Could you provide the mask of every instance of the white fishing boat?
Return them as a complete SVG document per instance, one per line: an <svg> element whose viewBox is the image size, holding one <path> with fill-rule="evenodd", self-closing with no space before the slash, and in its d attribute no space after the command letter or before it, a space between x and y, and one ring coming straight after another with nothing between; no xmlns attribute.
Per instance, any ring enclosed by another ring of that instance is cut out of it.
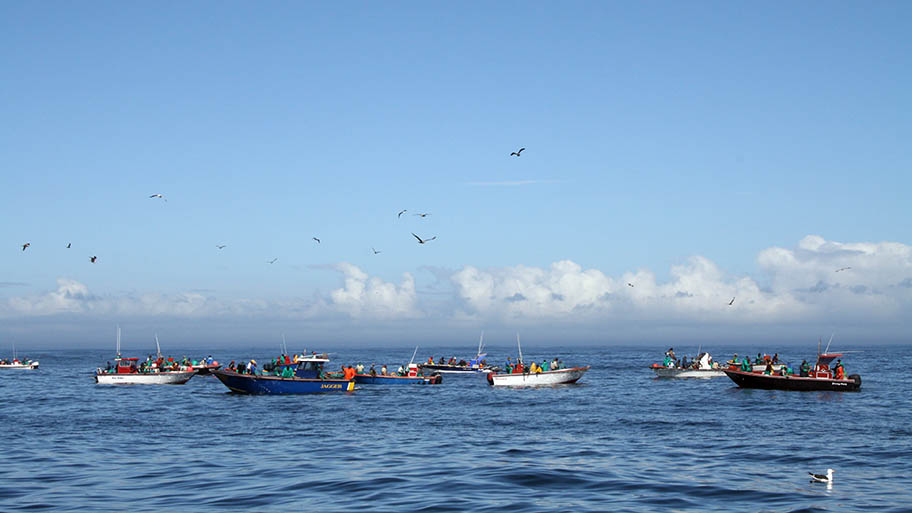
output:
<svg viewBox="0 0 912 513"><path fill-rule="evenodd" d="M0 359L0 369L36 370L39 365L39 361L33 361L27 358L19 360L16 353L15 345L13 345L13 360Z"/></svg>
<svg viewBox="0 0 912 513"><path fill-rule="evenodd" d="M545 386L576 383L591 366L564 368L544 371L539 368L534 372L529 372L529 368L524 366L519 336L517 333L518 352L519 356L517 361L521 371L506 373L491 373L486 376L488 383L493 386L505 386L524 387Z"/></svg>
<svg viewBox="0 0 912 513"><path fill-rule="evenodd" d="M120 342L121 332L118 326L117 331L117 351L114 366L106 369L97 368L95 379L97 384L147 384L152 385L175 384L184 384L195 375L197 371L191 368L181 368L177 370L161 370L158 366L145 371L140 371L137 358L125 358L120 355ZM161 361L160 345L156 334L156 341L158 356Z"/></svg>
<svg viewBox="0 0 912 513"><path fill-rule="evenodd" d="M716 363L712 362L711 356L707 353L701 353L699 357L695 360L693 364L686 367L669 367L656 363L651 366L657 377L666 378L703 378L722 377L726 375L723 369Z"/></svg>

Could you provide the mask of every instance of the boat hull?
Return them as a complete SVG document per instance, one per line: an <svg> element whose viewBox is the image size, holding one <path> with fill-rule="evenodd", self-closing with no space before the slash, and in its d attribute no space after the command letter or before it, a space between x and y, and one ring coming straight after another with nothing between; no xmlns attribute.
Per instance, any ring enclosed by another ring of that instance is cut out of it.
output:
<svg viewBox="0 0 912 513"><path fill-rule="evenodd" d="M725 374L740 387L747 388L806 391L858 391L861 387L861 376L853 375L846 379L804 377L791 375L787 376L768 375L736 370L724 370Z"/></svg>
<svg viewBox="0 0 912 513"><path fill-rule="evenodd" d="M211 373L233 392L242 394L265 395L304 394L353 391L355 382L339 379L284 378L276 376L256 376L238 373L228 370L216 370Z"/></svg>
<svg viewBox="0 0 912 513"><path fill-rule="evenodd" d="M660 367L652 367L657 377L664 378L704 378L723 377L726 375L724 371L720 369L687 369Z"/></svg>
<svg viewBox="0 0 912 513"><path fill-rule="evenodd" d="M206 366L201 366L197 365L192 367L198 375L207 375L212 374L213 371L217 370L221 367L220 365Z"/></svg>
<svg viewBox="0 0 912 513"><path fill-rule="evenodd" d="M0 369L28 370L33 370L38 368L39 362L35 361L28 364L0 364Z"/></svg>
<svg viewBox="0 0 912 513"><path fill-rule="evenodd" d="M132 373L96 374L95 379L97 384L120 385L163 385L172 384L177 385L184 384L192 378L196 373L195 371L179 371L175 372L143 373Z"/></svg>
<svg viewBox="0 0 912 513"><path fill-rule="evenodd" d="M575 383L589 370L589 366L577 367L537 373L505 374L490 374L486 377L491 386L514 386L521 387L544 386Z"/></svg>
<svg viewBox="0 0 912 513"><path fill-rule="evenodd" d="M442 383L442 378L440 375L411 377L407 376L372 376L368 374L356 374L354 379L356 384L378 384L389 385L412 384L438 384Z"/></svg>

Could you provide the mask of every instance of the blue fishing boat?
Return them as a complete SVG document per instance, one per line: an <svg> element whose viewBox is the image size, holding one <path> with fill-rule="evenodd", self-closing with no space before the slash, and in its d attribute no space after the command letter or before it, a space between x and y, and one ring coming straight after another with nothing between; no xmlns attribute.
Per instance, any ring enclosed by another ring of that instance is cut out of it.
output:
<svg viewBox="0 0 912 513"><path fill-rule="evenodd" d="M251 374L233 369L220 369L210 372L233 392L244 394L302 394L352 391L355 384L354 380L336 379L324 379L323 365L329 361L325 354L318 356L308 356L288 364L281 363L274 366L275 374ZM293 374L288 377L287 367L294 367Z"/></svg>

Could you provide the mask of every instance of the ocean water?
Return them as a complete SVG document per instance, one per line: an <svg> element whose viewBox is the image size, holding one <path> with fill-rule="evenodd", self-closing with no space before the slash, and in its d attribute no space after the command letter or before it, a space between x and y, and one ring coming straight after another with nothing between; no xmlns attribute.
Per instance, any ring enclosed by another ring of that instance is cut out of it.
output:
<svg viewBox="0 0 912 513"><path fill-rule="evenodd" d="M544 351L525 347L526 359L560 357L567 363L593 366L579 384L537 389L494 389L479 376L446 376L440 386L364 386L351 393L291 396L243 396L232 394L214 378L197 376L183 386L104 386L93 384L92 371L113 356L107 351L53 351L27 355L42 362L39 371L0 371L0 420L4 443L0 455L0 511L511 511L912 511L912 413L909 400L912 347L866 347L843 358L848 374L861 373L864 385L859 393L740 390L727 378L696 380L656 379L647 366L661 357L666 346L634 348L555 347ZM333 367L350 363L403 364L411 355L411 347L329 351ZM817 347L711 348L718 362L736 353L776 352L794 364L813 357ZM262 362L274 354L262 349L210 351L220 362L253 357ZM808 472L824 473L828 467L836 470L833 488L809 482ZM468 357L472 348L433 348L433 355ZM490 347L489 360L500 364L514 350Z"/></svg>

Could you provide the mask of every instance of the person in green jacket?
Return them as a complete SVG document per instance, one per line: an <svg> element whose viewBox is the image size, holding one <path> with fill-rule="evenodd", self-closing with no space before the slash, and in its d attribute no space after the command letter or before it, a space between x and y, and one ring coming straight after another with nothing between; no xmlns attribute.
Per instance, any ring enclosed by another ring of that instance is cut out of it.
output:
<svg viewBox="0 0 912 513"><path fill-rule="evenodd" d="M549 363L545 360L543 360L540 366L541 367L543 372L547 372L550 370Z"/></svg>
<svg viewBox="0 0 912 513"><path fill-rule="evenodd" d="M745 356L742 361L741 364L741 371L748 372L752 370L749 356Z"/></svg>
<svg viewBox="0 0 912 513"><path fill-rule="evenodd" d="M285 378L290 378L294 377L294 370L292 366L288 365L289 366L285 366L283 371L282 372L282 377Z"/></svg>

